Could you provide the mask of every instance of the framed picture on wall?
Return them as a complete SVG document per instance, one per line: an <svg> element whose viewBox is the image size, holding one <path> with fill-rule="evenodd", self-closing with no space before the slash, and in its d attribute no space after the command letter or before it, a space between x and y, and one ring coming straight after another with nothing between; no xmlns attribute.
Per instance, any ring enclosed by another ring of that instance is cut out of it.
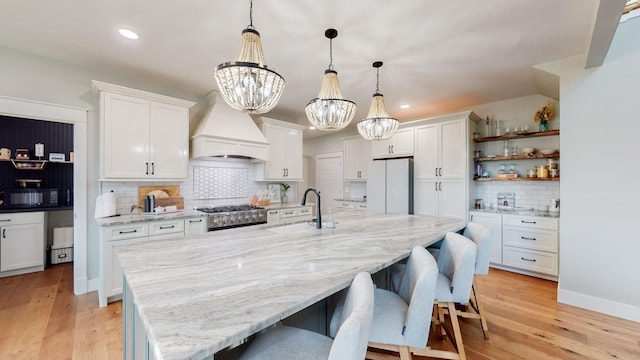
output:
<svg viewBox="0 0 640 360"><path fill-rule="evenodd" d="M277 202L277 203L281 202L281 187L280 183L271 183L266 185L270 194L270 198L271 202Z"/></svg>

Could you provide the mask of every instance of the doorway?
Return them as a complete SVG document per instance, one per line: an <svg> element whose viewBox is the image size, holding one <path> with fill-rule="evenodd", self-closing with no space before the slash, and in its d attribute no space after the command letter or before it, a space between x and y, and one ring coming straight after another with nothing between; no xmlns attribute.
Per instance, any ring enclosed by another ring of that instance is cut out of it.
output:
<svg viewBox="0 0 640 360"><path fill-rule="evenodd" d="M316 188L322 193L321 212L328 215L329 208L336 208L336 199L339 199L343 197L343 154L340 152L334 153L320 154L315 157L316 167Z"/></svg>

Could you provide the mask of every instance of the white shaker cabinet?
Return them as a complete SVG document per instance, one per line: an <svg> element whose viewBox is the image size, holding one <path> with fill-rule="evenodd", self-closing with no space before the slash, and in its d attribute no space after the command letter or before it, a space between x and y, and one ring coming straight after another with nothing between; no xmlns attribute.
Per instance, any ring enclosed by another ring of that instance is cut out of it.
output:
<svg viewBox="0 0 640 360"><path fill-rule="evenodd" d="M386 140L377 140L371 141L371 156L375 159L401 157L412 156L414 153L414 127L405 127L397 130L395 134L390 138Z"/></svg>
<svg viewBox="0 0 640 360"><path fill-rule="evenodd" d="M472 135L475 129L475 124L479 119L473 112L464 112L439 117L416 122L415 131L414 180L414 208L415 214L461 218L465 219L470 205L470 195L474 190L474 184L470 175L473 167L471 155Z"/></svg>
<svg viewBox="0 0 640 360"><path fill-rule="evenodd" d="M557 218L511 215L504 214L503 219L503 265L518 269L526 273L538 273L550 276L554 279L558 276L559 264L558 250L559 246L559 222Z"/></svg>
<svg viewBox="0 0 640 360"><path fill-rule="evenodd" d="M94 81L94 89L100 93L101 178L107 180L181 180L187 178L189 150L189 108L196 103Z"/></svg>
<svg viewBox="0 0 640 360"><path fill-rule="evenodd" d="M371 155L371 150L372 146L370 141L361 139L357 140L348 140L344 141L343 146L344 161L343 180L364 181L367 179L367 171L368 163L372 160Z"/></svg>
<svg viewBox="0 0 640 360"><path fill-rule="evenodd" d="M256 181L269 180L296 181L303 181L303 132L304 126L268 118L262 117L255 121L269 143L269 160L264 162L259 162L255 164Z"/></svg>
<svg viewBox="0 0 640 360"><path fill-rule="evenodd" d="M32 272L42 271L44 269L45 251L45 234L44 229L45 219L44 212L26 212L24 213L14 213L0 214L0 277L10 276Z"/></svg>
<svg viewBox="0 0 640 360"><path fill-rule="evenodd" d="M478 212L470 211L470 221L484 225L490 228L492 232L492 236L490 258L490 263L495 264L502 264L502 250L503 246L502 235L502 216L501 214L485 212Z"/></svg>

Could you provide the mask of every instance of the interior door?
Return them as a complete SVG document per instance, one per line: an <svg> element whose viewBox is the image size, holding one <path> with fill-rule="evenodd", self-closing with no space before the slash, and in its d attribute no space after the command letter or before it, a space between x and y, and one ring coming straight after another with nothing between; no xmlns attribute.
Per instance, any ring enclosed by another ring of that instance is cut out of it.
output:
<svg viewBox="0 0 640 360"><path fill-rule="evenodd" d="M329 208L336 208L335 198L343 198L342 179L343 170L342 167L343 162L342 153L334 153L330 154L322 154L316 156L316 189L321 192L321 212L327 216ZM308 195L309 197L308 202L313 202L312 196Z"/></svg>

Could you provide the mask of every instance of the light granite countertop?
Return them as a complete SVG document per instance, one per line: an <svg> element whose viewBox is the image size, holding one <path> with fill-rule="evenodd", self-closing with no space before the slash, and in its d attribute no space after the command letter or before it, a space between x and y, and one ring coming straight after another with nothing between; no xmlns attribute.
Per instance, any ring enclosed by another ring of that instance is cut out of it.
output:
<svg viewBox="0 0 640 360"><path fill-rule="evenodd" d="M473 208L468 211L491 213L502 214L528 216L543 217L560 218L560 212L555 212L543 211L532 209L493 209L489 208L477 209Z"/></svg>
<svg viewBox="0 0 640 360"><path fill-rule="evenodd" d="M350 202L365 203L367 202L366 199L361 198L357 199L349 198L338 198L333 200L339 201Z"/></svg>
<svg viewBox="0 0 640 360"><path fill-rule="evenodd" d="M96 223L100 226L106 226L124 224L139 222L150 221L167 220L202 216L206 216L208 214L194 210L178 210L180 211L156 214L131 214L100 218L96 219Z"/></svg>
<svg viewBox="0 0 640 360"><path fill-rule="evenodd" d="M383 214L365 211L360 212L335 211L336 229L318 229L305 223L273 227L262 225L210 232L203 236L189 237L182 240L160 240L116 247L134 303L144 325L152 351L159 359L193 359L204 358L230 346L238 344L245 338L347 287L358 272L365 271L374 273L406 257L415 245L425 246L443 238L446 232L461 230L466 224L464 220L423 216Z"/></svg>

